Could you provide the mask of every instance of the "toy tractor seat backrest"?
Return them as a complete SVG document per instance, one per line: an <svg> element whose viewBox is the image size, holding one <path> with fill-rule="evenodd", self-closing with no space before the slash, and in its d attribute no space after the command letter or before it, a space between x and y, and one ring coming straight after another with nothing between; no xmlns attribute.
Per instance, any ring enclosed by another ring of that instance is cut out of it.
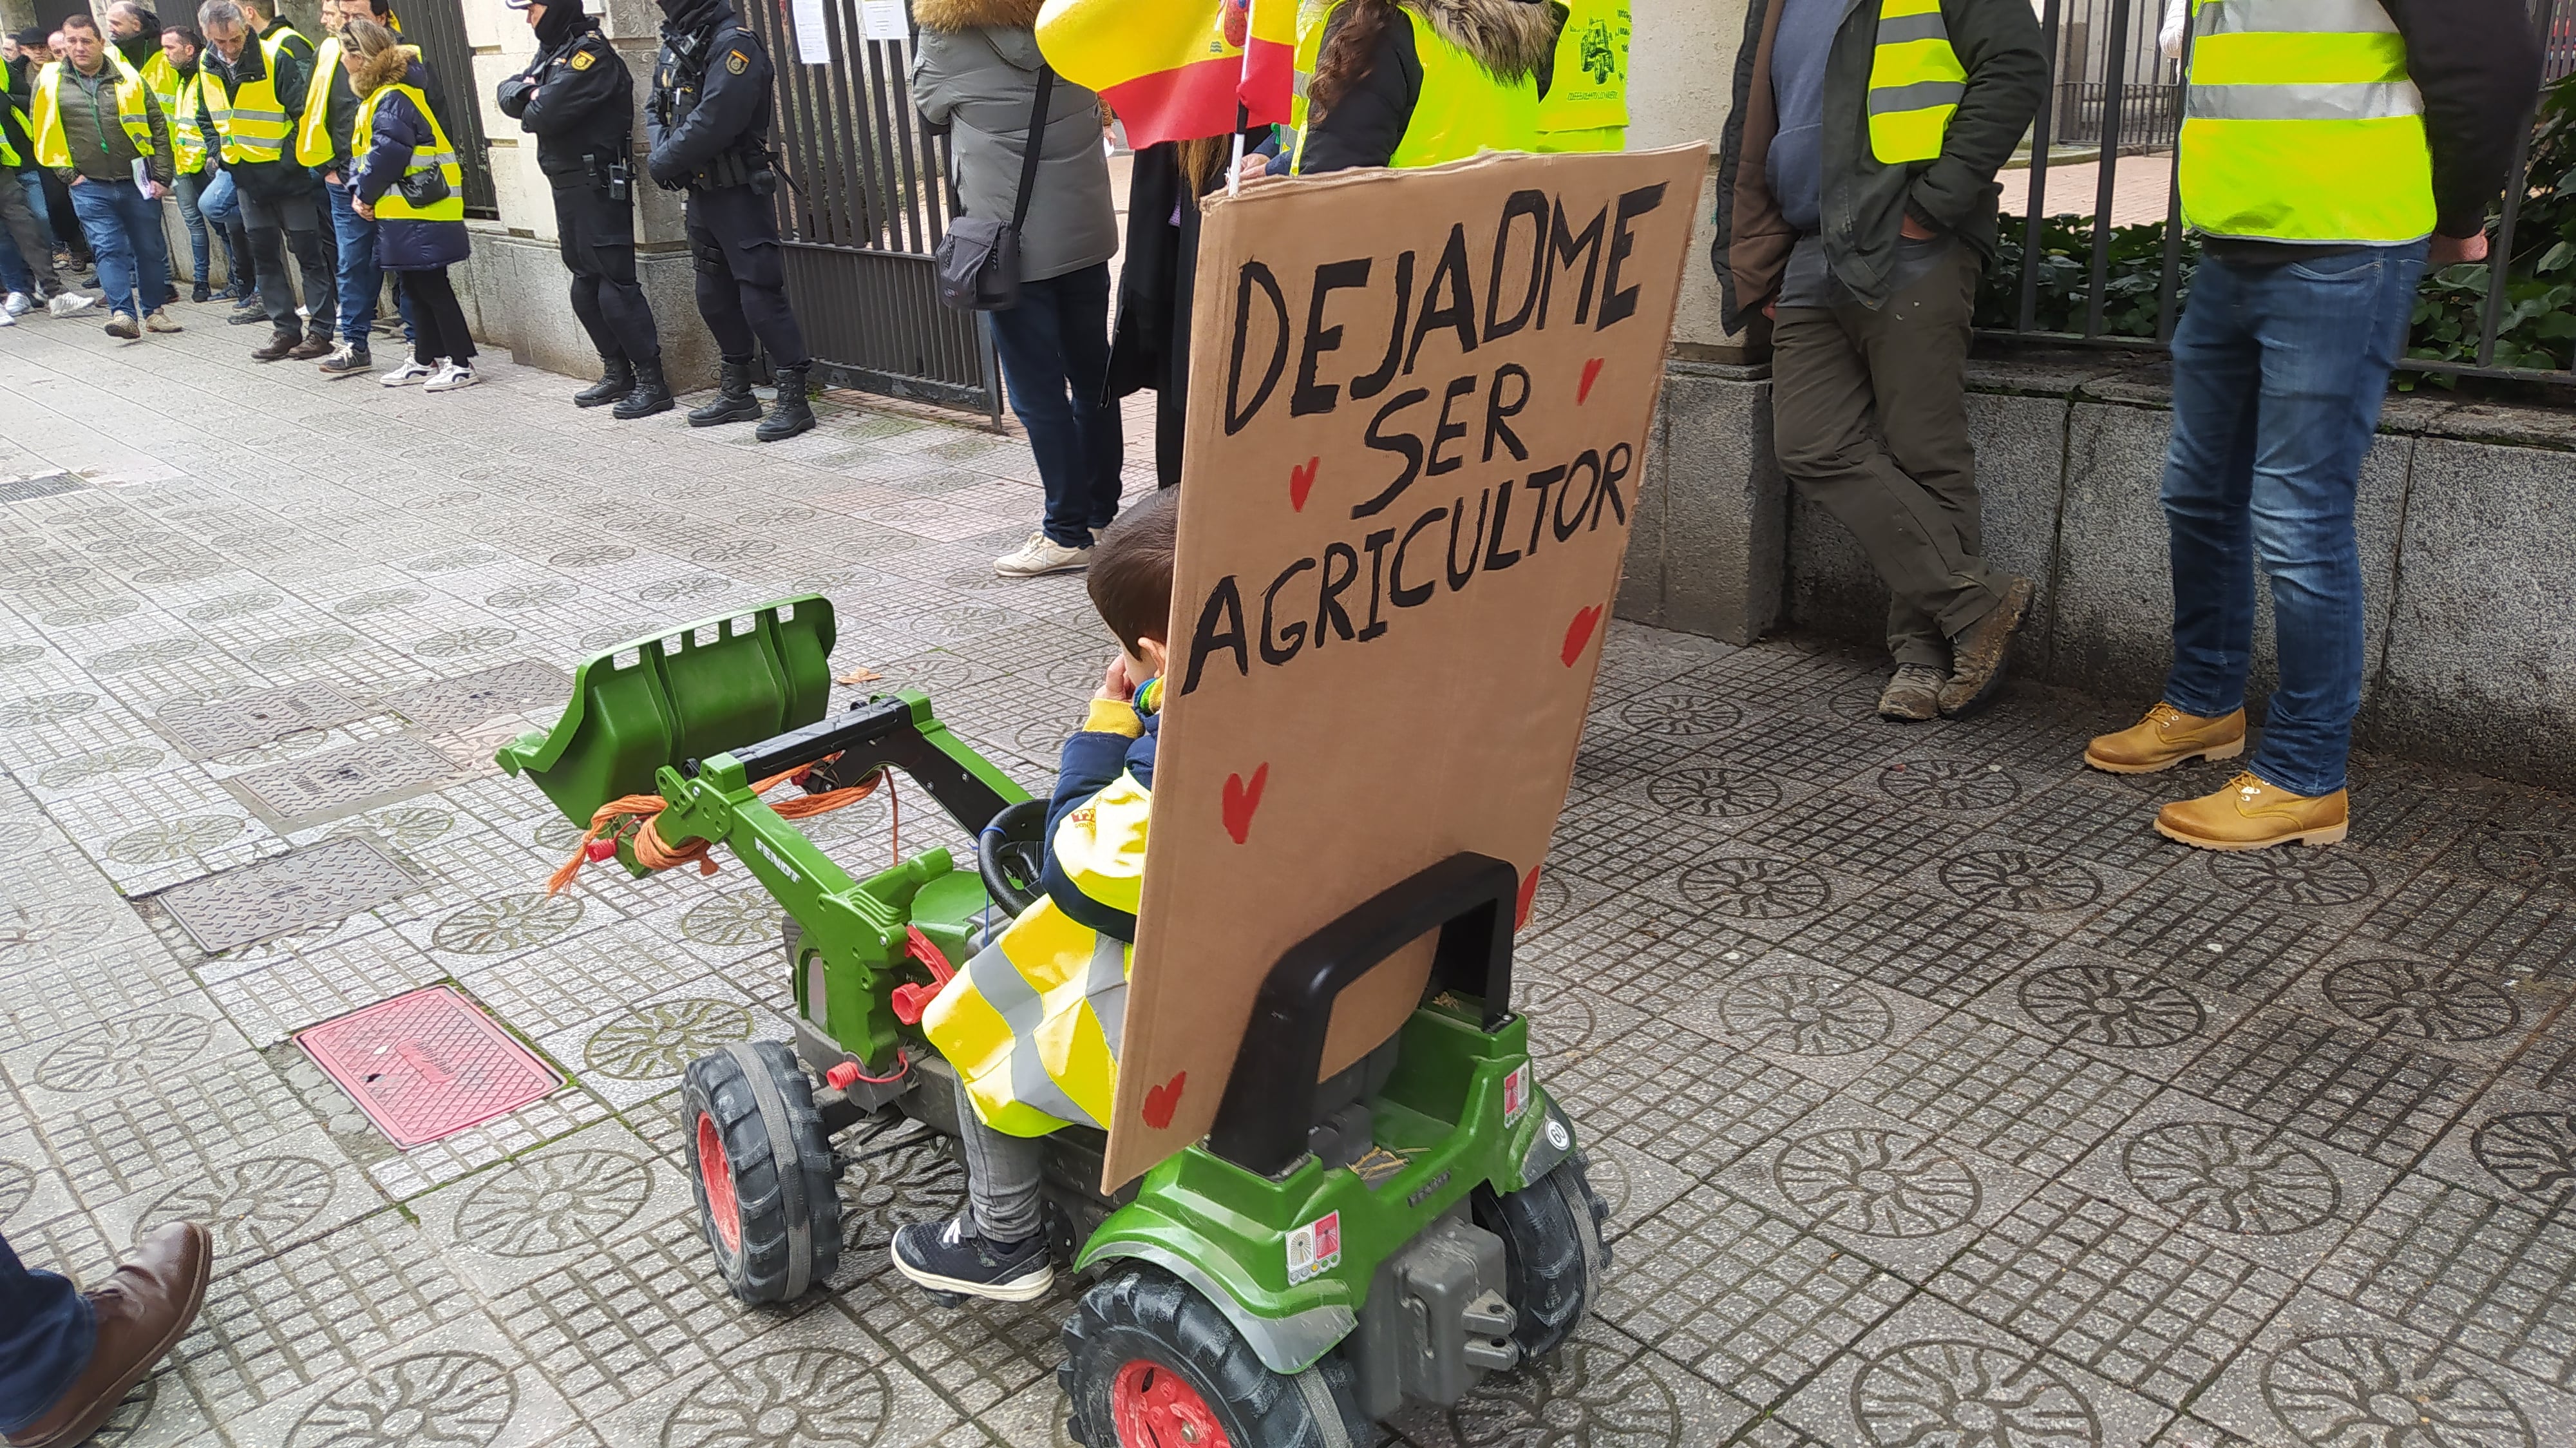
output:
<svg viewBox="0 0 2576 1448"><path fill-rule="evenodd" d="M1335 1003L1342 992L1415 940L1438 931L1427 995L1448 992L1481 1000L1483 1029L1497 1031L1510 1016L1512 936L1518 879L1512 865L1493 857L1463 852L1431 865L1355 907L1287 951L1264 979L1207 1143L1211 1153L1266 1177L1284 1173L1311 1149L1350 1144L1339 1122L1346 1108L1378 1092L1394 1069L1401 1031L1306 1096L1275 1088L1282 1081L1317 1081Z"/></svg>
<svg viewBox="0 0 2576 1448"><path fill-rule="evenodd" d="M569 819L586 824L601 805L623 796L655 792L655 772L749 746L819 720L827 707L830 683L828 658L836 637L833 607L820 595L806 595L603 650L578 666L567 710L550 732L525 736L500 750L498 760L510 774L528 773Z"/></svg>

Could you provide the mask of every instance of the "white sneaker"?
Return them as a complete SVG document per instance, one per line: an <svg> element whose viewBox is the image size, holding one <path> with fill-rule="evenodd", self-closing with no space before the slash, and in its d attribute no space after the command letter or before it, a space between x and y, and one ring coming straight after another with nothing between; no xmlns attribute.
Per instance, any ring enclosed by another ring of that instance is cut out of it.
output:
<svg viewBox="0 0 2576 1448"><path fill-rule="evenodd" d="M0 327L13 327L18 324L17 315L9 312L4 307L0 307Z"/></svg>
<svg viewBox="0 0 2576 1448"><path fill-rule="evenodd" d="M400 387L420 383L436 375L439 369L436 365L422 363L407 357L395 368L381 375L378 379L381 385L388 387Z"/></svg>
<svg viewBox="0 0 2576 1448"><path fill-rule="evenodd" d="M181 324L171 317L165 307L152 309L144 319L144 326L150 331L156 333L176 333L184 330Z"/></svg>
<svg viewBox="0 0 2576 1448"><path fill-rule="evenodd" d="M63 317L74 315L94 304L97 299L74 292L65 291L56 294L48 303L48 309L52 316Z"/></svg>
<svg viewBox="0 0 2576 1448"><path fill-rule="evenodd" d="M425 392L443 392L456 390L474 385L480 379L470 365L451 362L444 364L439 372L428 380L424 387Z"/></svg>
<svg viewBox="0 0 2576 1448"><path fill-rule="evenodd" d="M1090 549L1066 547L1051 540L1041 530L1033 532L1021 548L995 561L995 573L1008 577L1030 577L1085 568Z"/></svg>
<svg viewBox="0 0 2576 1448"><path fill-rule="evenodd" d="M13 319L24 315L33 308L34 302L25 292L11 292L0 304L0 312Z"/></svg>

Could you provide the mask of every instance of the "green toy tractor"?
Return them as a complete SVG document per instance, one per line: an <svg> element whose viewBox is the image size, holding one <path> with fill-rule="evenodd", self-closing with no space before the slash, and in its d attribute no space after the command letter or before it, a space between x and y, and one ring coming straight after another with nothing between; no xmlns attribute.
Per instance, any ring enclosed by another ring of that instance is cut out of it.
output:
<svg viewBox="0 0 2576 1448"><path fill-rule="evenodd" d="M1090 1448L1342 1446L1407 1403L1455 1405L1478 1380L1552 1351L1577 1327L1607 1265L1602 1204L1589 1185L1570 1121L1534 1080L1523 1021L1509 1012L1516 872L1504 861L1462 853L1397 882L1285 953L1266 975L1213 1131L1114 1196L1097 1191L1105 1136L1077 1127L1051 1135L1045 1189L1059 1263L1093 1277L1063 1335L1071 1429ZM499 750L501 767L530 779L577 824L622 795L659 795L658 845L721 842L785 907L796 1043L743 1042L690 1064L682 1085L685 1139L708 1247L733 1293L752 1303L792 1299L833 1274L842 1246L837 1178L859 1156L834 1138L909 1117L954 1133L954 1076L919 1031L922 1009L952 972L1037 895L1044 807L942 726L921 694L907 691L826 713L833 616L827 601L808 595L605 652L581 664L564 718ZM785 774L813 793L856 786L886 768L903 770L979 841L977 868L965 871L937 847L856 880L752 788ZM1336 997L1406 944L1436 930L1435 966L1422 1003L1395 1035L1347 1069L1318 1082ZM640 875L631 831L615 842L616 858Z"/></svg>

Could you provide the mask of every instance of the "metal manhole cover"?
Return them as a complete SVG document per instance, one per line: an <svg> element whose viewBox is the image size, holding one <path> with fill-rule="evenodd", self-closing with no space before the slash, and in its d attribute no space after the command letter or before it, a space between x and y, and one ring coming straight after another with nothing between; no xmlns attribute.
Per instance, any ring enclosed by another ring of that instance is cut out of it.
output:
<svg viewBox="0 0 2576 1448"><path fill-rule="evenodd" d="M569 698L570 680L559 668L533 660L518 660L398 691L385 699L384 705L420 727L441 732L463 729L539 705L554 706Z"/></svg>
<svg viewBox="0 0 2576 1448"><path fill-rule="evenodd" d="M425 740L410 735L393 735L332 749L301 759L250 770L223 781L228 790L292 830L337 818L449 780L458 772L455 763Z"/></svg>
<svg viewBox="0 0 2576 1448"><path fill-rule="evenodd" d="M155 723L159 730L198 758L210 758L256 748L298 732L326 728L365 717L369 711L323 683L305 683L165 706L156 713Z"/></svg>
<svg viewBox="0 0 2576 1448"><path fill-rule="evenodd" d="M66 472L0 481L0 502L21 502L56 496L77 490L86 485L78 478Z"/></svg>
<svg viewBox="0 0 2576 1448"><path fill-rule="evenodd" d="M431 986L395 997L303 1031L294 1039L396 1145L408 1148L438 1140L542 1099L563 1083L561 1078L515 1041L492 1018L448 986Z"/></svg>
<svg viewBox="0 0 2576 1448"><path fill-rule="evenodd" d="M249 866L219 872L163 891L157 900L205 951L212 953L317 926L331 925L421 886L378 842L366 837L340 837Z"/></svg>

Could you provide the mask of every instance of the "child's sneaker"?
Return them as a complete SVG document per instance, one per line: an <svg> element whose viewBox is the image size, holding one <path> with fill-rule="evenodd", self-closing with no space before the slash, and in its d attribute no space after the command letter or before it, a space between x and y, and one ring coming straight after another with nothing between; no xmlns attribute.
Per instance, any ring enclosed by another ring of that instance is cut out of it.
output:
<svg viewBox="0 0 2576 1448"><path fill-rule="evenodd" d="M889 1246L893 1263L903 1276L930 1291L1010 1302L1031 1301L1046 1294L1053 1282L1053 1266L1043 1230L1020 1243L994 1243L970 1232L965 1212L945 1222L919 1222L900 1227Z"/></svg>

